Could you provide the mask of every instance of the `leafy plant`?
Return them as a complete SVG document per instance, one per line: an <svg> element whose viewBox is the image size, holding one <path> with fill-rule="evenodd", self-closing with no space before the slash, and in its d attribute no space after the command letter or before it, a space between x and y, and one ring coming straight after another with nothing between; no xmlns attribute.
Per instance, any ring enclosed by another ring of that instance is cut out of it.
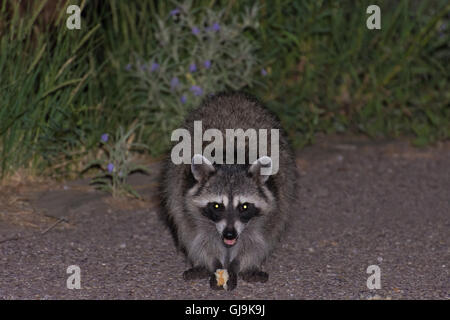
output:
<svg viewBox="0 0 450 320"><path fill-rule="evenodd" d="M107 133L103 134L100 139L102 151L100 155L100 159L90 162L85 170L94 167L100 169L101 173L96 176L91 180L91 184L95 185L98 189L112 193L112 197L128 196L132 196L140 199L140 195L127 183L127 177L131 174L138 171L148 173L148 169L141 165L134 164L132 161L132 151L142 150L148 148L145 145L133 142L135 135L135 131L139 126L133 126L127 133L120 126L115 135L115 139L111 139Z"/></svg>
<svg viewBox="0 0 450 320"><path fill-rule="evenodd" d="M130 82L134 84L132 95L138 96L136 113L140 119L144 119L145 126L140 132L140 139L153 141L151 153L158 154L168 146L171 131L177 127L192 107L197 106L205 96L228 89L237 90L254 85L257 79L258 61L255 54L258 45L245 35L246 30L258 28L257 14L258 10L256 6L228 19L224 17L225 10L217 10L206 7L192 7L192 0L176 4L167 16L156 15L149 18L154 20L153 35L156 41L154 50L147 57L135 56L132 62L123 67L130 73Z"/></svg>

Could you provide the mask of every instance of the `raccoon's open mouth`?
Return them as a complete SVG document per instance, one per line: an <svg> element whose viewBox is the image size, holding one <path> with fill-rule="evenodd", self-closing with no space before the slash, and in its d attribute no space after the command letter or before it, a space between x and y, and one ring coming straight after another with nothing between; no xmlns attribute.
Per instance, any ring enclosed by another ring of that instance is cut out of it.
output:
<svg viewBox="0 0 450 320"><path fill-rule="evenodd" d="M237 240L237 238L231 239L223 238L223 243L224 241L225 246L230 247L234 246L236 244Z"/></svg>

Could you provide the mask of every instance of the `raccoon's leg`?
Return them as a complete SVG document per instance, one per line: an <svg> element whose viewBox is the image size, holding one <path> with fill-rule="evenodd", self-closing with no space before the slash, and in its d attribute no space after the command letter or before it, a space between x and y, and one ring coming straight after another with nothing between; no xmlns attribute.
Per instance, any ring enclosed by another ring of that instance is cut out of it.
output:
<svg viewBox="0 0 450 320"><path fill-rule="evenodd" d="M267 282L269 277L268 273L264 272L259 269L255 267L255 268L250 269L239 273L240 277L245 281L248 282L263 282L261 283Z"/></svg>
<svg viewBox="0 0 450 320"><path fill-rule="evenodd" d="M228 268L228 271L229 277L227 285L227 290L230 291L236 288L237 285L238 275L240 264L238 259L234 259L230 264Z"/></svg>
<svg viewBox="0 0 450 320"><path fill-rule="evenodd" d="M211 273L207 270L207 268L201 266L198 266L191 268L183 272L183 278L186 280L194 280L205 279L209 277Z"/></svg>

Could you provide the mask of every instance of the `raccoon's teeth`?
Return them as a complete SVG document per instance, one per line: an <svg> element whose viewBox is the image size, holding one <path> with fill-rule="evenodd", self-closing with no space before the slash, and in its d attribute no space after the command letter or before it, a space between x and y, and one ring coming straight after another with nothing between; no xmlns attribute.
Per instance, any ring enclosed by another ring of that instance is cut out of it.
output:
<svg viewBox="0 0 450 320"><path fill-rule="evenodd" d="M236 239L230 239L232 240L226 239L224 239L224 243L231 246L232 245L234 245L236 243Z"/></svg>

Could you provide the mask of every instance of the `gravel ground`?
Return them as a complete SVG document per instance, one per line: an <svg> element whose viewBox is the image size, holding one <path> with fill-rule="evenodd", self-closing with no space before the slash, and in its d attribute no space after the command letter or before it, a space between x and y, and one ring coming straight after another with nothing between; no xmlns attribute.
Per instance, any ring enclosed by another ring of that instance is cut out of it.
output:
<svg viewBox="0 0 450 320"><path fill-rule="evenodd" d="M264 266L270 277L266 284L251 284L240 281L235 291L227 292L210 290L208 280L184 282L180 276L187 267L182 255L176 252L171 236L158 220L155 193L155 177L135 177L133 182L148 201L138 203L119 203L100 193L91 191L84 181L56 184L48 188L23 186L14 191L4 188L0 204L0 298L5 299L450 299L449 269L450 265L449 239L450 231L450 144L446 143L432 148L414 149L402 141L373 143L356 137L323 140L301 152L297 160L300 173L299 205L284 240ZM365 284L369 275L365 271L370 264L381 268L381 290L369 290ZM68 265L78 265L81 269L81 290L66 289ZM159 166L155 164L150 167L155 171Z"/></svg>

